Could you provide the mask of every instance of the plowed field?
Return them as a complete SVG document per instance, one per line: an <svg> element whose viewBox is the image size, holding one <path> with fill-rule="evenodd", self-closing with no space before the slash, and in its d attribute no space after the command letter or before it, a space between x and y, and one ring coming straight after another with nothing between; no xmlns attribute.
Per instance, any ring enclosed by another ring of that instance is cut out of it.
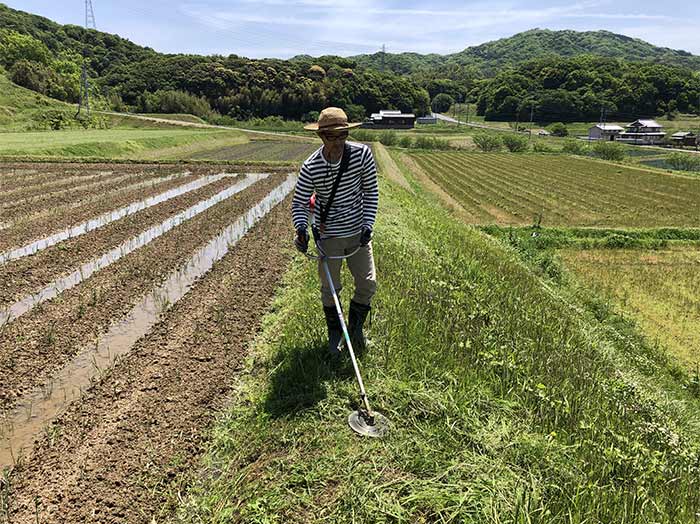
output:
<svg viewBox="0 0 700 524"><path fill-rule="evenodd" d="M408 159L460 204L473 223L527 225L542 217L542 225L551 226L673 227L700 227L700 178L671 175L630 167L568 156L527 154L444 152L415 152L408 155Z"/></svg>
<svg viewBox="0 0 700 524"><path fill-rule="evenodd" d="M0 242L0 468L0 522L148 522L166 499L156 488L196 460L213 411L225 398L288 261L289 195L294 183L293 175L270 168L247 173L231 166L61 165L0 166L0 221L5 225Z"/></svg>

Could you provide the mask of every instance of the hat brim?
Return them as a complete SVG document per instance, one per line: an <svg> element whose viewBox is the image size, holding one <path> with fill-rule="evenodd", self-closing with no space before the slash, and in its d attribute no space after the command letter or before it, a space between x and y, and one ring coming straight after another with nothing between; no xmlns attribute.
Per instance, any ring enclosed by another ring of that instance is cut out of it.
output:
<svg viewBox="0 0 700 524"><path fill-rule="evenodd" d="M362 125L362 123L356 123L338 124L324 127L319 129L318 123L312 123L304 126L304 129L310 131L328 131L343 130L350 129L358 127Z"/></svg>

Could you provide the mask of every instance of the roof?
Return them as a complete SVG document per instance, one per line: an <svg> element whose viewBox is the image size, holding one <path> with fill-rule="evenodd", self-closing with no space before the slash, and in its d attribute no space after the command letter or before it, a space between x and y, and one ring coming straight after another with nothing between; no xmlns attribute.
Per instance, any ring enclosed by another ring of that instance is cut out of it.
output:
<svg viewBox="0 0 700 524"><path fill-rule="evenodd" d="M400 111L385 111L383 110L378 113L372 113L370 117L373 120L377 120L397 118L415 118L415 114L411 113L405 114Z"/></svg>
<svg viewBox="0 0 700 524"><path fill-rule="evenodd" d="M672 135L672 138L684 138L690 136L694 136L694 134L691 130L690 132L677 132Z"/></svg>
<svg viewBox="0 0 700 524"><path fill-rule="evenodd" d="M640 119L633 122L626 127L653 127L660 128L664 127L662 126L654 120L650 119Z"/></svg>
<svg viewBox="0 0 700 524"><path fill-rule="evenodd" d="M621 131L625 130L620 126L611 124L598 124L594 126L594 128L598 128L605 131Z"/></svg>

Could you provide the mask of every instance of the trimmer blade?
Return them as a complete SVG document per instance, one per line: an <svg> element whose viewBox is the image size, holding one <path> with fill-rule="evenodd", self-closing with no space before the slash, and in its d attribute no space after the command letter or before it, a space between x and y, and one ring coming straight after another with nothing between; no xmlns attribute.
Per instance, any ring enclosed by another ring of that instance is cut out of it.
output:
<svg viewBox="0 0 700 524"><path fill-rule="evenodd" d="M352 430L361 435L372 437L383 437L388 433L390 424L388 419L380 413L375 411L373 414L374 415L373 420L370 420L365 411L353 411L348 418L348 423Z"/></svg>

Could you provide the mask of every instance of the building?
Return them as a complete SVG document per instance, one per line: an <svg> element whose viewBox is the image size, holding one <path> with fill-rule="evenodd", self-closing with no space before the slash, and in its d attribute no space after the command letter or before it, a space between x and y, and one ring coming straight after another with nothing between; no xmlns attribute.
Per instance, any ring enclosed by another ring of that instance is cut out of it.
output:
<svg viewBox="0 0 700 524"><path fill-rule="evenodd" d="M610 124L597 124L589 129L588 136L589 140L595 140L614 141L624 130L621 126Z"/></svg>
<svg viewBox="0 0 700 524"><path fill-rule="evenodd" d="M370 119L362 124L362 128L381 129L407 129L414 128L416 119L415 114L405 114L397 110L381 110L380 112L371 114Z"/></svg>
<svg viewBox="0 0 700 524"><path fill-rule="evenodd" d="M671 140L673 145L681 147L687 146L696 147L700 144L696 135L692 132L678 132L671 135Z"/></svg>
<svg viewBox="0 0 700 524"><path fill-rule="evenodd" d="M662 131L663 127L654 120L646 119L640 119L626 126L627 130L619 134L617 140L627 143L645 145L656 145L662 143L666 133Z"/></svg>
<svg viewBox="0 0 700 524"><path fill-rule="evenodd" d="M437 116L433 113L430 114L422 117L418 117L416 120L416 124L437 124L438 118L437 120Z"/></svg>

